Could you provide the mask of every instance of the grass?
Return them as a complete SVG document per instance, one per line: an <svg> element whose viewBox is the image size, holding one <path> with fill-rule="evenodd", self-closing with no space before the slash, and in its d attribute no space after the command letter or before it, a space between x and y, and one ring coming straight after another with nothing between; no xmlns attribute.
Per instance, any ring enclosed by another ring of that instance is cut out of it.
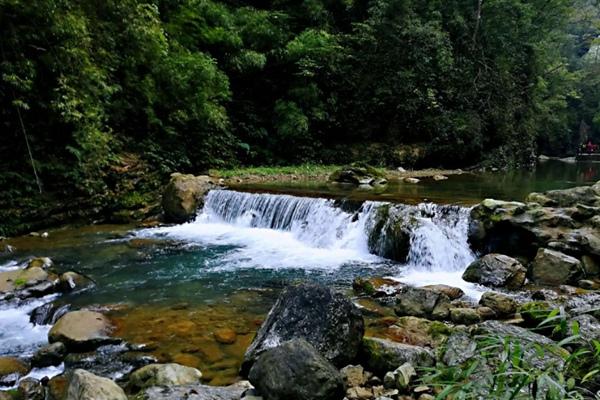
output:
<svg viewBox="0 0 600 400"><path fill-rule="evenodd" d="M294 166L248 167L228 169L213 169L209 171L210 174L221 178L225 178L255 176L293 175L304 176L312 176L329 174L341 166L334 165L302 164Z"/></svg>

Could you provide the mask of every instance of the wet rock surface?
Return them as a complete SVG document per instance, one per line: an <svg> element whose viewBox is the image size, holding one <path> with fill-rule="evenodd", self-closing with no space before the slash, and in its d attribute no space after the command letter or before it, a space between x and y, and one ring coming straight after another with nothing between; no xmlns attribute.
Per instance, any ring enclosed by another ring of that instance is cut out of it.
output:
<svg viewBox="0 0 600 400"><path fill-rule="evenodd" d="M265 400L340 400L345 396L344 384L341 374L328 360L321 356L313 346L304 339L294 339L266 351L261 354L251 369L249 375L250 382L254 385Z"/></svg>
<svg viewBox="0 0 600 400"><path fill-rule="evenodd" d="M30 370L30 366L25 362L15 357L0 357L0 387L5 386L11 386L15 384L19 379L21 377L27 374Z"/></svg>
<svg viewBox="0 0 600 400"><path fill-rule="evenodd" d="M517 259L500 254L493 253L486 255L470 264L463 274L462 278L466 281L493 287L505 287L511 289L518 289L525 283L527 270Z"/></svg>
<svg viewBox="0 0 600 400"><path fill-rule="evenodd" d="M379 338L364 337L360 357L360 359L367 369L383 376L388 371L392 371L404 363L409 362L415 366L423 367L432 366L435 360L433 353L430 350L423 347L410 345Z"/></svg>
<svg viewBox="0 0 600 400"><path fill-rule="evenodd" d="M208 176L197 176L174 173L165 189L163 194L162 205L166 220L170 222L180 223L189 221L195 217L198 209L202 207L204 197L208 191L216 187L215 182Z"/></svg>
<svg viewBox="0 0 600 400"><path fill-rule="evenodd" d="M66 400L128 400L122 388L121 389L116 383L109 379L98 376L84 370L78 369L73 371L70 377Z"/></svg>
<svg viewBox="0 0 600 400"><path fill-rule="evenodd" d="M143 367L133 372L129 378L129 385L135 390L137 390L153 386L186 385L200 383L203 374L197 369L188 367L173 363L166 364L151 364Z"/></svg>
<svg viewBox="0 0 600 400"><path fill-rule="evenodd" d="M305 284L286 288L279 297L246 353L242 367L242 374L247 373L252 365L261 353L286 341L295 338L303 338L316 348L323 356L337 366L342 367L352 362L358 353L360 345L364 332L364 323L361 312L352 302L343 295L323 286Z"/></svg>
<svg viewBox="0 0 600 400"><path fill-rule="evenodd" d="M97 312L84 310L70 312L62 316L54 325L48 334L49 342L62 342L71 351L83 351L92 349L104 344L113 343L118 340L109 336L113 328L107 317Z"/></svg>
<svg viewBox="0 0 600 400"><path fill-rule="evenodd" d="M242 396L251 386L247 381L243 381L229 386L219 387L203 385L158 386L147 388L132 398L135 400L173 400L177 399L196 400L239 400Z"/></svg>

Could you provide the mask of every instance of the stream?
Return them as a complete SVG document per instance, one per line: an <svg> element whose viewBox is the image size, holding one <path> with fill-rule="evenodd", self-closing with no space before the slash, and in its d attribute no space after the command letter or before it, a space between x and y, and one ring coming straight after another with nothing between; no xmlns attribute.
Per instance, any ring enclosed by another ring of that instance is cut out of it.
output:
<svg viewBox="0 0 600 400"><path fill-rule="evenodd" d="M378 198L371 193L364 196L320 185L304 186L310 197L302 196L301 185L274 187L270 185L210 191L195 221L185 224L144 229L123 225L65 227L49 231L49 238L25 236L8 240L17 251L0 257L0 271L18 268L34 256L50 256L59 272L73 270L92 278L96 285L88 291L25 301L0 302L0 355L29 356L46 343L50 325L32 325L29 314L37 307L49 302L74 308L88 307L106 312L116 325L115 335L133 343L147 345L150 355L162 362L171 361L200 368L208 384L221 385L235 381L244 352L281 289L288 284L310 281L349 291L354 278L361 276L386 276L416 285L443 283L461 288L472 300L477 300L484 289L461 280L462 271L476 257L467 242L470 206L486 197L520 200L532 190L556 189L592 183L599 179L597 165L551 163L550 170L539 169L528 178L496 174L495 181L486 176L453 176L442 182L425 181L421 186L392 183ZM389 202L399 203L417 213L417 227L411 233L407 262L400 263L377 256L369 250L369 237L377 210ZM235 344L224 345L215 341L213 333L218 328L231 328L238 334ZM61 372L62 367L31 371L31 376L51 376ZM435 202L421 202L425 198Z"/></svg>

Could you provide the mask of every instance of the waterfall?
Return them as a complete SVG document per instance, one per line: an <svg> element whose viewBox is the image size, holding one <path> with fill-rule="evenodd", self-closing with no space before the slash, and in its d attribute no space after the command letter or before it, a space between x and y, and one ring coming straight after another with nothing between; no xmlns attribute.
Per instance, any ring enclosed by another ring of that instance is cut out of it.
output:
<svg viewBox="0 0 600 400"><path fill-rule="evenodd" d="M381 241L388 242L398 240L394 235L398 228L379 225L377 219L384 218L394 219L389 215L395 215L398 223L410 238L406 264L414 269L429 270L459 271L464 269L474 258L467 241L469 209L465 207L438 205L430 203L415 205L392 205L388 203L367 201L354 207L346 207L344 203L329 199L267 194L245 193L227 190L214 190L207 195L203 209L193 224L223 223L233 226L251 228L260 228L290 232L296 239L310 246L325 249L349 249L386 256L385 252L374 246L369 246L369 240L374 236L382 237ZM387 207L387 214L378 212L382 207Z"/></svg>
<svg viewBox="0 0 600 400"><path fill-rule="evenodd" d="M299 240L312 246L320 248L352 248L363 251L367 251L367 245L365 233L365 222L376 204L369 202L363 204L354 212L345 211L344 206L330 199L299 197L287 195L257 194L223 190L210 191L206 198L204 208L196 220L195 224L214 223L225 223L241 227L263 228L290 232Z"/></svg>

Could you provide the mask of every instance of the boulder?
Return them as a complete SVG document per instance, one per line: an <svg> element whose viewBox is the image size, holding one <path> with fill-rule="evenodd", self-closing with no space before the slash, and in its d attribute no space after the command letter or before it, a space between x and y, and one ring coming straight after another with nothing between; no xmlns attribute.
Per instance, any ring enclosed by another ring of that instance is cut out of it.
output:
<svg viewBox="0 0 600 400"><path fill-rule="evenodd" d="M410 316L401 317L392 325L388 328L386 333L388 337L392 339L396 338L404 343L421 346L432 347L437 347L444 342L451 332L451 328L443 322L439 321L431 321L427 319Z"/></svg>
<svg viewBox="0 0 600 400"><path fill-rule="evenodd" d="M357 163L349 166L345 166L333 172L329 177L329 181L337 183L343 183L355 185L369 185L384 184L387 182L383 173L369 165Z"/></svg>
<svg viewBox="0 0 600 400"><path fill-rule="evenodd" d="M524 322L524 326L532 328L536 328L544 321L549 317L554 308L548 303L544 301L531 301L521 305L519 308L519 312Z"/></svg>
<svg viewBox="0 0 600 400"><path fill-rule="evenodd" d="M364 322L360 311L349 299L327 287L317 285L305 284L304 285L289 287L284 290L271 310L252 343L246 352L242 366L242 374L245 375L259 355L266 350L294 338L304 338L310 343L327 359L337 366L342 367L352 362L357 355L364 332Z"/></svg>
<svg viewBox="0 0 600 400"><path fill-rule="evenodd" d="M444 319L449 316L450 302L449 297L440 291L424 288L418 288L406 286L398 296L395 311L398 316L412 316L430 319Z"/></svg>
<svg viewBox="0 0 600 400"><path fill-rule="evenodd" d="M596 318L591 315L587 314L583 314L576 317L569 321L569 327L570 331L569 334L572 335L576 333L573 329L573 323L577 322L578 328L578 332L580 336L580 341L587 342L591 344L593 340L594 341L600 341L600 321Z"/></svg>
<svg viewBox="0 0 600 400"><path fill-rule="evenodd" d="M460 298L464 296L464 292L462 289L455 287L443 284L437 284L433 285L429 285L423 286L423 288L439 292L445 294L451 300L455 300Z"/></svg>
<svg viewBox="0 0 600 400"><path fill-rule="evenodd" d="M521 287L525 283L527 270L518 260L501 254L492 253L486 255L470 264L465 271L462 277L465 281L482 284L482 285L496 287L506 287L510 289L516 289Z"/></svg>
<svg viewBox="0 0 600 400"><path fill-rule="evenodd" d="M109 336L112 329L110 321L103 315L97 312L83 310L69 312L61 317L51 329L48 335L49 343L60 342L64 343L69 351L83 351L93 349L101 345L117 341Z"/></svg>
<svg viewBox="0 0 600 400"><path fill-rule="evenodd" d="M56 321L70 310L71 306L68 304L60 304L56 302L49 302L33 309L30 314L30 323L37 325L47 325L56 323Z"/></svg>
<svg viewBox="0 0 600 400"><path fill-rule="evenodd" d="M0 387L5 386L11 386L15 384L21 376L26 375L30 370L30 366L23 361L17 358L13 357L0 357Z"/></svg>
<svg viewBox="0 0 600 400"><path fill-rule="evenodd" d="M313 346L304 339L293 339L276 347L263 352L251 368L249 375L250 382L254 385L265 400L341 400L345 393L344 383L341 374L328 360L321 356Z"/></svg>
<svg viewBox="0 0 600 400"><path fill-rule="evenodd" d="M38 268L47 269L53 266L53 260L48 257L36 257L38 258L31 259L28 263L27 268L32 268L36 267Z"/></svg>
<svg viewBox="0 0 600 400"><path fill-rule="evenodd" d="M401 365L407 362L418 368L431 366L434 364L435 358L431 351L423 347L411 345L395 342L385 339L370 337L364 337L360 357L361 363L369 370L383 377L386 372L395 370Z"/></svg>
<svg viewBox="0 0 600 400"><path fill-rule="evenodd" d="M40 267L35 266L30 268L0 272L0 298L10 296L14 296L19 298L40 297L57 291L57 277L53 274L46 271Z"/></svg>
<svg viewBox="0 0 600 400"><path fill-rule="evenodd" d="M531 193L526 199L527 202L536 202L545 207L572 207L578 205L582 205L594 207L600 207L600 181L594 185L590 186L576 187L568 189L558 190L553 190L542 193Z"/></svg>
<svg viewBox="0 0 600 400"><path fill-rule="evenodd" d="M554 367L560 370L564 365L566 356L569 355L568 351L558 346L557 343L545 336L535 333L530 330L498 321L484 321L479 327L477 334L484 335L495 338L500 342L508 337L513 344L518 343L522 349L524 359L536 368L545 369ZM545 351L538 350L541 346Z"/></svg>
<svg viewBox="0 0 600 400"><path fill-rule="evenodd" d="M173 173L171 178L163 193L162 201L162 205L166 220L170 222L181 223L191 220L196 216L197 210L203 206L204 196L212 189L216 187L212 179L207 176L196 176L188 174L186 175L178 173Z"/></svg>
<svg viewBox="0 0 600 400"><path fill-rule="evenodd" d="M456 324L471 325L480 322L481 318L477 310L470 308L462 308L450 308L450 320Z"/></svg>
<svg viewBox="0 0 600 400"><path fill-rule="evenodd" d="M517 311L517 305L516 301L512 298L506 295L500 293L494 292L485 292L481 297L479 304L485 307L488 307L494 311L498 317L504 317L512 315Z"/></svg>
<svg viewBox="0 0 600 400"><path fill-rule="evenodd" d="M42 368L46 367L59 365L64 359L67 353L66 346L61 342L56 342L43 347L36 352L33 356L31 362L32 366L38 368Z"/></svg>
<svg viewBox="0 0 600 400"><path fill-rule="evenodd" d="M534 258L539 248L546 248L562 252L577 258L587 255L596 258L600 257L600 231L597 227L600 222L598 215L600 209L597 205L597 194L600 189L600 182L591 187L569 189L561 194L570 193L577 201L561 201L553 194L531 194L527 203L509 202L486 199L471 210L471 222L469 228L469 240L475 250L486 253L496 252L514 256L524 256L528 261Z"/></svg>
<svg viewBox="0 0 600 400"><path fill-rule="evenodd" d="M21 400L45 400L45 392L44 388L39 380L32 378L25 378L20 381L18 387L18 392Z"/></svg>
<svg viewBox="0 0 600 400"><path fill-rule="evenodd" d="M531 277L534 282L539 284L557 286L564 284L575 283L583 276L583 269L580 261L575 258L559 252L543 248L539 248L531 267Z"/></svg>
<svg viewBox="0 0 600 400"><path fill-rule="evenodd" d="M251 389L251 385L246 381L242 381L232 385L219 387L196 384L192 385L168 386L156 386L145 389L133 398L135 400L176 400L180 399L193 400L239 400L240 398L247 399L243 397L244 393Z"/></svg>
<svg viewBox="0 0 600 400"><path fill-rule="evenodd" d="M169 386L195 384L200 383L203 374L197 369L173 363L166 364L151 364L143 367L135 371L130 375L129 384L135 391L152 386Z"/></svg>
<svg viewBox="0 0 600 400"><path fill-rule="evenodd" d="M72 271L68 271L60 275L59 280L59 285L61 290L66 292L85 289L94 285L93 281L86 277L82 275Z"/></svg>
<svg viewBox="0 0 600 400"><path fill-rule="evenodd" d="M66 400L127 400L127 397L122 389L115 383L109 379L98 376L81 369L77 369L72 372L69 383Z"/></svg>

